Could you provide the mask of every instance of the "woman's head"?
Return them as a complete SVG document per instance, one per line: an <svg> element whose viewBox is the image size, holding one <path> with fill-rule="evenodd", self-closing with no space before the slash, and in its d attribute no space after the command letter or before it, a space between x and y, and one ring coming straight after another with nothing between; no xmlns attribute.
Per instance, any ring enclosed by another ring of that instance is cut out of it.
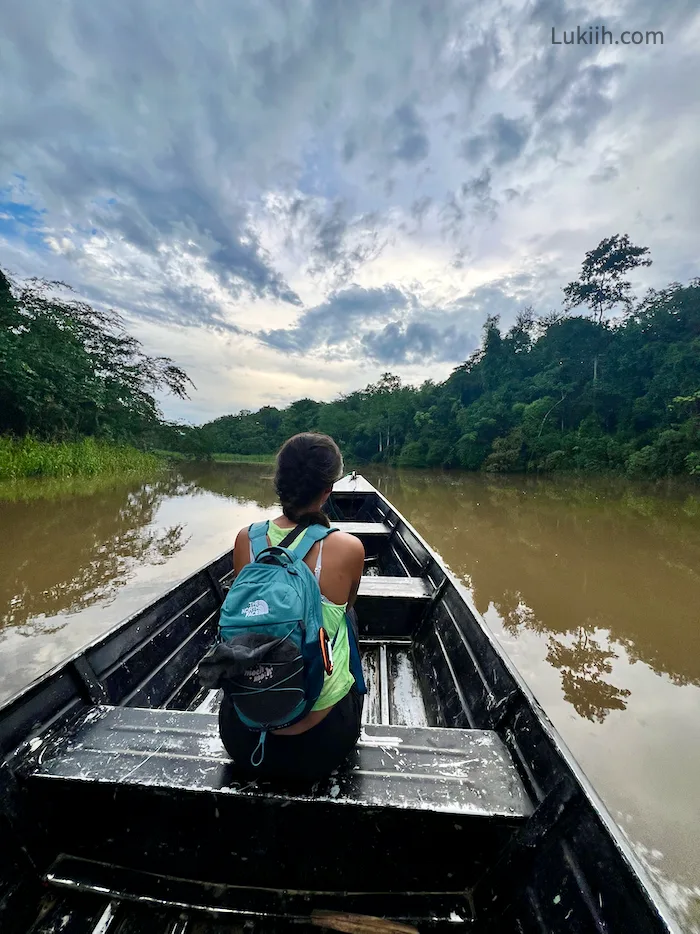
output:
<svg viewBox="0 0 700 934"><path fill-rule="evenodd" d="M328 526L328 519L320 510L320 506L325 500L335 482L343 475L343 458L336 443L328 435L306 432L295 435L286 441L277 454L275 478L275 488L286 517L294 522L308 524L318 522Z"/></svg>

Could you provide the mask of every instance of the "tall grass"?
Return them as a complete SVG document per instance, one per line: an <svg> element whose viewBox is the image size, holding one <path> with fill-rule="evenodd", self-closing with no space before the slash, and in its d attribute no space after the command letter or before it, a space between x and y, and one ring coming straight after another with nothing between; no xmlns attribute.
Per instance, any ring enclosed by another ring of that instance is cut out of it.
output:
<svg viewBox="0 0 700 934"><path fill-rule="evenodd" d="M47 477L65 479L77 477L91 477L101 475L116 475L135 472L154 472L162 463L157 456L139 451L131 447L86 438L76 442L43 442L28 436L20 440L0 436L0 480L12 480L34 477Z"/></svg>

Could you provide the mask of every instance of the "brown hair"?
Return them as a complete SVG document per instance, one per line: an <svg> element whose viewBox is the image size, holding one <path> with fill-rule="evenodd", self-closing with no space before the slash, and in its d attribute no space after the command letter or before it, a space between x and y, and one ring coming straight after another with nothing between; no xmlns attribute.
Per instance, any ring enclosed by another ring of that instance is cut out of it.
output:
<svg viewBox="0 0 700 934"><path fill-rule="evenodd" d="M332 486L343 474L343 460L340 450L332 438L324 434L305 432L293 436L284 443L277 455L274 483L285 517L299 525L321 524L329 527L328 517L319 510L310 512L307 508L324 492Z"/></svg>

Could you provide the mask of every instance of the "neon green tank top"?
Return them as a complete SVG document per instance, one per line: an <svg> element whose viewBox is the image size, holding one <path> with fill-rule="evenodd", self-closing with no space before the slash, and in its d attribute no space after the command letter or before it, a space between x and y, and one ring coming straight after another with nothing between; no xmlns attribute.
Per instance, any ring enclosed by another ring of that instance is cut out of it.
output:
<svg viewBox="0 0 700 934"><path fill-rule="evenodd" d="M344 698L354 684L354 679L350 669L350 654L346 619L345 614L347 604L340 605L334 604L322 597L322 610L324 626L333 645L333 673L329 676L324 674L324 684L320 695L313 707L313 711L323 710L334 705ZM270 521L268 529L268 537L272 546L279 544L289 532L290 528L280 528L274 521ZM288 547L293 550L301 539L303 531Z"/></svg>

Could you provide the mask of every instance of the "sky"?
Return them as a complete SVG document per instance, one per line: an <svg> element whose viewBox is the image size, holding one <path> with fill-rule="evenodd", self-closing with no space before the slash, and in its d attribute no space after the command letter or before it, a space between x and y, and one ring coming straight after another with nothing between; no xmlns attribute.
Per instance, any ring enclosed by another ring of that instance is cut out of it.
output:
<svg viewBox="0 0 700 934"><path fill-rule="evenodd" d="M622 232L652 251L653 266L635 272L636 293L697 276L700 217L700 4L695 0L581 0L209 0L176 5L169 0L30 0L4 6L0 39L0 266L17 279L31 275L65 281L93 305L118 312L148 353L169 355L188 372L196 387L188 401L162 399L166 417L196 424L221 415L307 397L326 401L375 381L386 370L411 383L443 379L477 347L486 315L498 314L505 329L527 305L544 314L561 306L563 286L578 275L584 255L603 238ZM562 34L604 25L613 41L564 44ZM663 42L632 44L629 32L663 31Z"/></svg>

